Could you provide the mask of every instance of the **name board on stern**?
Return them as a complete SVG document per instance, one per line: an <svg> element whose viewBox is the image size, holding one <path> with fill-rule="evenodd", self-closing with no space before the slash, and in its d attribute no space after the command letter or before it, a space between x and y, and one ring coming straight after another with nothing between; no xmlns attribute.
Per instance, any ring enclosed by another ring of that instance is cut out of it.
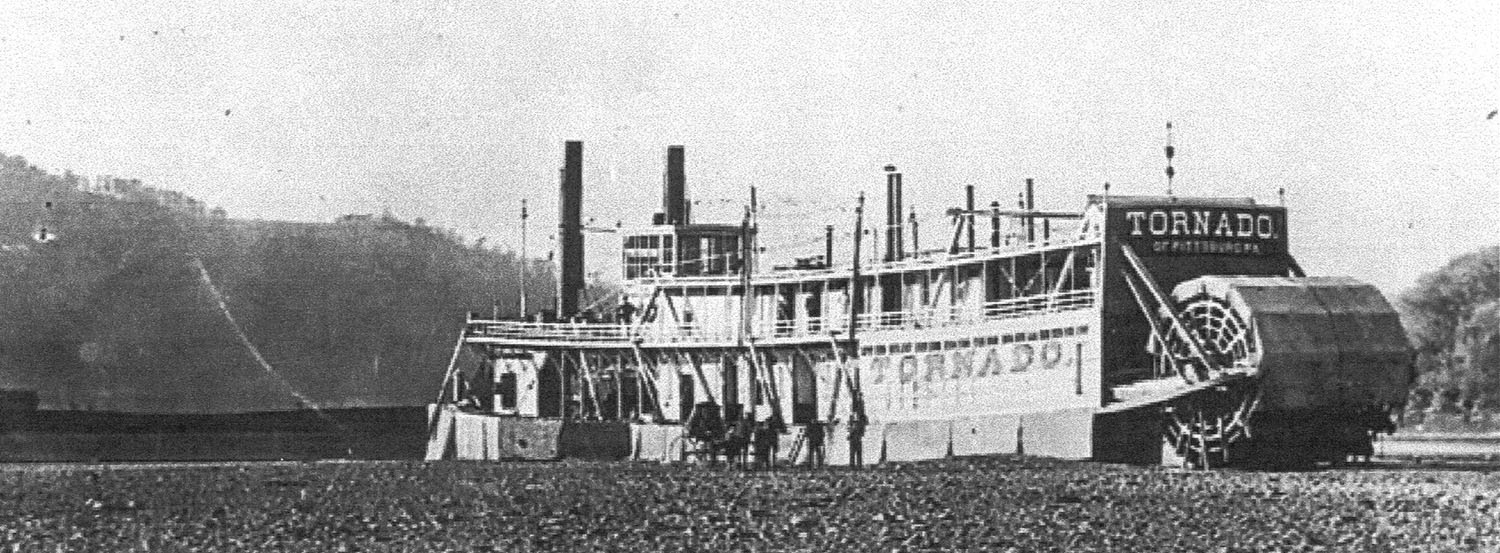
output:
<svg viewBox="0 0 1500 553"><path fill-rule="evenodd" d="M1203 255L1264 256L1281 255L1286 252L1286 211L1276 207L1241 207L1170 205L1166 206L1135 206L1113 209L1109 218L1109 233L1122 243L1131 245L1139 255Z"/></svg>

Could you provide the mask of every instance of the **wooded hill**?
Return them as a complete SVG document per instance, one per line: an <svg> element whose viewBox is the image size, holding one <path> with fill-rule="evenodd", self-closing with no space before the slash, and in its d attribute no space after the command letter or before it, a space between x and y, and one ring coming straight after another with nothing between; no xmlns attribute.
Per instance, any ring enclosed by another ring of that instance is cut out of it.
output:
<svg viewBox="0 0 1500 553"><path fill-rule="evenodd" d="M183 194L151 188L136 180L49 174L16 157L0 155L0 387L38 390L44 407L159 412L224 412L294 408L309 402L323 406L420 405L433 399L467 311L488 312L496 299L503 315L513 315L518 303L518 255L464 240L453 232L384 215L354 215L327 223L238 220ZM533 306L551 302L552 264L532 261L529 284ZM257 361L220 305L220 299L249 341L266 361Z"/></svg>

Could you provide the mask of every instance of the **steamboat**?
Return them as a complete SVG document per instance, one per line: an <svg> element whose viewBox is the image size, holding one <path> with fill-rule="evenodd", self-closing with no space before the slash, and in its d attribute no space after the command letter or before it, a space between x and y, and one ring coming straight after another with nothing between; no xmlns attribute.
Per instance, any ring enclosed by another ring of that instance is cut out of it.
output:
<svg viewBox="0 0 1500 553"><path fill-rule="evenodd" d="M716 456L744 423L779 426L777 461L802 462L823 442L829 465L1004 454L1211 467L1234 465L1338 463L1370 454L1377 433L1392 430L1390 412L1403 402L1413 375L1407 341L1393 308L1374 287L1346 277L1307 277L1288 250L1287 210L1246 198L1090 194L1076 213L1036 210L1031 179L1016 206L976 206L972 185L952 210L939 249L918 250L915 217L903 218L902 174L886 166L884 224L866 231L864 196L858 198L851 251L835 254L832 227L826 228L826 251L785 266L762 266L754 209L741 220L715 224L694 222L688 205L683 147L667 149L662 208L646 226L621 229L623 290L607 317L579 316L584 285L582 142L566 142L560 192L558 316L503 320L471 314L456 347L438 401L429 407L428 459L545 459L572 457L684 461Z"/></svg>

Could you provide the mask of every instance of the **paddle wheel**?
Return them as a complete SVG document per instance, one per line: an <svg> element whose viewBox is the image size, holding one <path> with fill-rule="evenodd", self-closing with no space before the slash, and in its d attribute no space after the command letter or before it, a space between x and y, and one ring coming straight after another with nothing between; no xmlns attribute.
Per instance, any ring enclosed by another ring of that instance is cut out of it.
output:
<svg viewBox="0 0 1500 553"><path fill-rule="evenodd" d="M1222 298L1201 293L1178 302L1176 318L1164 322L1158 336L1163 337L1157 348L1157 374L1169 378L1174 375L1187 385L1211 384L1165 405L1164 431L1167 444L1184 464L1198 469L1228 465L1237 460L1231 449L1237 442L1250 436L1249 420L1259 401L1259 390L1253 378L1242 378L1254 374L1256 355L1260 349L1250 321ZM1194 342L1165 326L1182 324ZM1199 355L1194 354L1194 343L1200 348Z"/></svg>
<svg viewBox="0 0 1500 553"><path fill-rule="evenodd" d="M1395 313L1372 286L1347 279L1261 277L1202 277L1179 285L1173 293L1172 315L1161 321L1162 331L1157 333L1158 369L1163 377L1180 379L1188 391L1163 402L1165 444L1186 467L1207 468L1238 465L1273 466L1306 466L1369 457L1376 434L1391 431L1389 411L1401 401L1409 379L1409 354L1399 339L1401 329Z"/></svg>

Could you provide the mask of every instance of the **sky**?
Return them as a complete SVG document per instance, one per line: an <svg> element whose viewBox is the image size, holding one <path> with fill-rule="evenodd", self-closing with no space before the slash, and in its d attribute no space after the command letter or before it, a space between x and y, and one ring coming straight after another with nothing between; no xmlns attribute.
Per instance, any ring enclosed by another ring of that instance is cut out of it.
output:
<svg viewBox="0 0 1500 553"><path fill-rule="evenodd" d="M9 2L0 31L0 151L52 171L125 177L189 194L241 218L328 221L341 214L389 212L520 249L519 201L529 199L528 253L545 257L556 227L556 187L564 140L585 141L585 215L601 227L644 224L658 208L666 145L684 144L695 220L737 222L753 185L762 197L767 243L816 243L826 223L848 233L856 197L863 190L880 218L886 163L905 173L907 203L921 211L924 228L942 228L941 209L961 204L964 184L976 185L981 203L1013 201L1025 178L1036 178L1041 209L1078 209L1108 181L1113 194L1164 194L1165 121L1173 121L1177 195L1247 197L1273 204L1285 188L1293 252L1309 274L1354 276L1395 294L1451 257L1500 240L1500 115L1500 29L1500 2L1177 2L769 3L730 6L683 2L151 2L47 3ZM607 276L619 268L616 236L594 233L588 253Z"/></svg>

